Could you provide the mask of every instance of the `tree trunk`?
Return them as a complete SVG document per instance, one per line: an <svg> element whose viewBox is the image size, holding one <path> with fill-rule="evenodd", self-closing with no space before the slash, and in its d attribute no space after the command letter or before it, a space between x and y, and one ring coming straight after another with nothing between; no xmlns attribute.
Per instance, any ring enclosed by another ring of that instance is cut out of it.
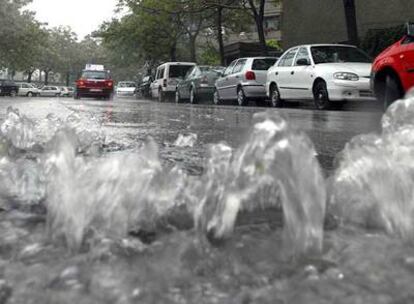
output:
<svg viewBox="0 0 414 304"><path fill-rule="evenodd" d="M355 0L343 0L345 14L346 22L347 33L348 39L348 43L355 45L358 45L359 42L358 33L356 14Z"/></svg>
<svg viewBox="0 0 414 304"><path fill-rule="evenodd" d="M259 41L259 43L262 55L268 55L267 47L266 44L266 40L264 32L264 25L263 27L264 19L264 14L265 4L266 0L260 0L259 7L259 9L256 8L256 5L254 0L249 0L250 10L251 8L256 25Z"/></svg>
<svg viewBox="0 0 414 304"><path fill-rule="evenodd" d="M49 71L46 70L44 71L45 75L44 84L47 85L48 85L49 75Z"/></svg>
<svg viewBox="0 0 414 304"><path fill-rule="evenodd" d="M27 82L30 83L31 83L32 79L32 74L33 76L34 71L27 71L28 75L27 78Z"/></svg>
<svg viewBox="0 0 414 304"><path fill-rule="evenodd" d="M67 72L66 75L66 86L69 86L70 80L70 72Z"/></svg>
<svg viewBox="0 0 414 304"><path fill-rule="evenodd" d="M222 7L218 7L217 10L217 39L219 47L219 50L221 65L224 66L226 65L225 58L224 50L224 46L222 30L222 12L223 8Z"/></svg>
<svg viewBox="0 0 414 304"><path fill-rule="evenodd" d="M176 42L174 42L174 44L170 46L170 60L173 62L177 61L176 60Z"/></svg>
<svg viewBox="0 0 414 304"><path fill-rule="evenodd" d="M191 36L189 37L190 47L190 55L192 63L197 61L196 54L196 40L197 36Z"/></svg>

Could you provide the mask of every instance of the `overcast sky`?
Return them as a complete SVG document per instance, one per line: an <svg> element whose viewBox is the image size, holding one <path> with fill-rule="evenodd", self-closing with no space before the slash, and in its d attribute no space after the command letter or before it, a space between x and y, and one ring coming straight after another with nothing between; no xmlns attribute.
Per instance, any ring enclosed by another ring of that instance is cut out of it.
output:
<svg viewBox="0 0 414 304"><path fill-rule="evenodd" d="M37 20L48 23L50 27L58 26L60 25L69 26L82 38L98 28L101 23L106 20L110 20L114 15L114 10L116 6L117 0L33 0L33 3L28 6L29 9L36 12Z"/></svg>

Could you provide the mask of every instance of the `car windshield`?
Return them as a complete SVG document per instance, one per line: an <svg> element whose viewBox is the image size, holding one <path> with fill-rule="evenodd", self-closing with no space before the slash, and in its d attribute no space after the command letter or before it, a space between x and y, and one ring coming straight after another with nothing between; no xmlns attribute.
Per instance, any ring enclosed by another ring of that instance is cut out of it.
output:
<svg viewBox="0 0 414 304"><path fill-rule="evenodd" d="M315 64L328 63L341 63L350 62L367 63L371 63L372 61L370 57L362 51L357 48L353 47L341 46L318 46L314 47L311 47L311 51L313 59Z"/></svg>
<svg viewBox="0 0 414 304"><path fill-rule="evenodd" d="M252 66L252 70L259 70L265 71L269 69L270 67L274 65L277 60L277 58L262 58L260 59L254 59Z"/></svg>
<svg viewBox="0 0 414 304"><path fill-rule="evenodd" d="M84 71L82 74L82 78L89 79L96 79L98 80L107 79L108 74L107 73L106 71Z"/></svg>
<svg viewBox="0 0 414 304"><path fill-rule="evenodd" d="M120 82L118 85L118 87L125 88L134 88L136 86L135 83L131 82Z"/></svg>
<svg viewBox="0 0 414 304"><path fill-rule="evenodd" d="M169 77L172 78L184 78L185 74L186 76L187 71L193 67L193 65L171 65L169 68Z"/></svg>

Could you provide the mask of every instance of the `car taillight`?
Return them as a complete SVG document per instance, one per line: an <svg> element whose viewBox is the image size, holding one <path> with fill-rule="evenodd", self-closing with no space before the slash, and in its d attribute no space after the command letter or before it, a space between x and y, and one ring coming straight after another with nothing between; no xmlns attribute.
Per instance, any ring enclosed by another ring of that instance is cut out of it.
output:
<svg viewBox="0 0 414 304"><path fill-rule="evenodd" d="M82 87L85 86L85 82L83 80L79 80L78 82L78 86Z"/></svg>
<svg viewBox="0 0 414 304"><path fill-rule="evenodd" d="M111 81L107 81L107 85L108 87L112 87L113 86L113 82Z"/></svg>
<svg viewBox="0 0 414 304"><path fill-rule="evenodd" d="M254 80L256 79L255 74L253 71L247 71L245 74L245 79L248 80Z"/></svg>
<svg viewBox="0 0 414 304"><path fill-rule="evenodd" d="M163 79L163 87L167 87L167 79Z"/></svg>

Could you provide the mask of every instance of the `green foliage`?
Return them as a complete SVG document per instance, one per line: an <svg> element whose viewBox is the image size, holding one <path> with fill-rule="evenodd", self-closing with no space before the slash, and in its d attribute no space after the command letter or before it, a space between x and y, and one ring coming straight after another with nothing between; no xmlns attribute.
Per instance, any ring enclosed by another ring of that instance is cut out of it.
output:
<svg viewBox="0 0 414 304"><path fill-rule="evenodd" d="M387 28L379 30L369 30L361 42L360 47L373 57L377 56L381 52L389 46L396 42L400 39L405 35L406 29L404 25L395 27Z"/></svg>
<svg viewBox="0 0 414 304"><path fill-rule="evenodd" d="M279 42L275 39L270 39L266 41L266 45L271 48L277 49L278 50L282 50L282 47L281 47Z"/></svg>
<svg viewBox="0 0 414 304"><path fill-rule="evenodd" d="M209 46L204 49L200 56L200 64L211 65L220 65L220 57L219 52L214 48L215 47Z"/></svg>

